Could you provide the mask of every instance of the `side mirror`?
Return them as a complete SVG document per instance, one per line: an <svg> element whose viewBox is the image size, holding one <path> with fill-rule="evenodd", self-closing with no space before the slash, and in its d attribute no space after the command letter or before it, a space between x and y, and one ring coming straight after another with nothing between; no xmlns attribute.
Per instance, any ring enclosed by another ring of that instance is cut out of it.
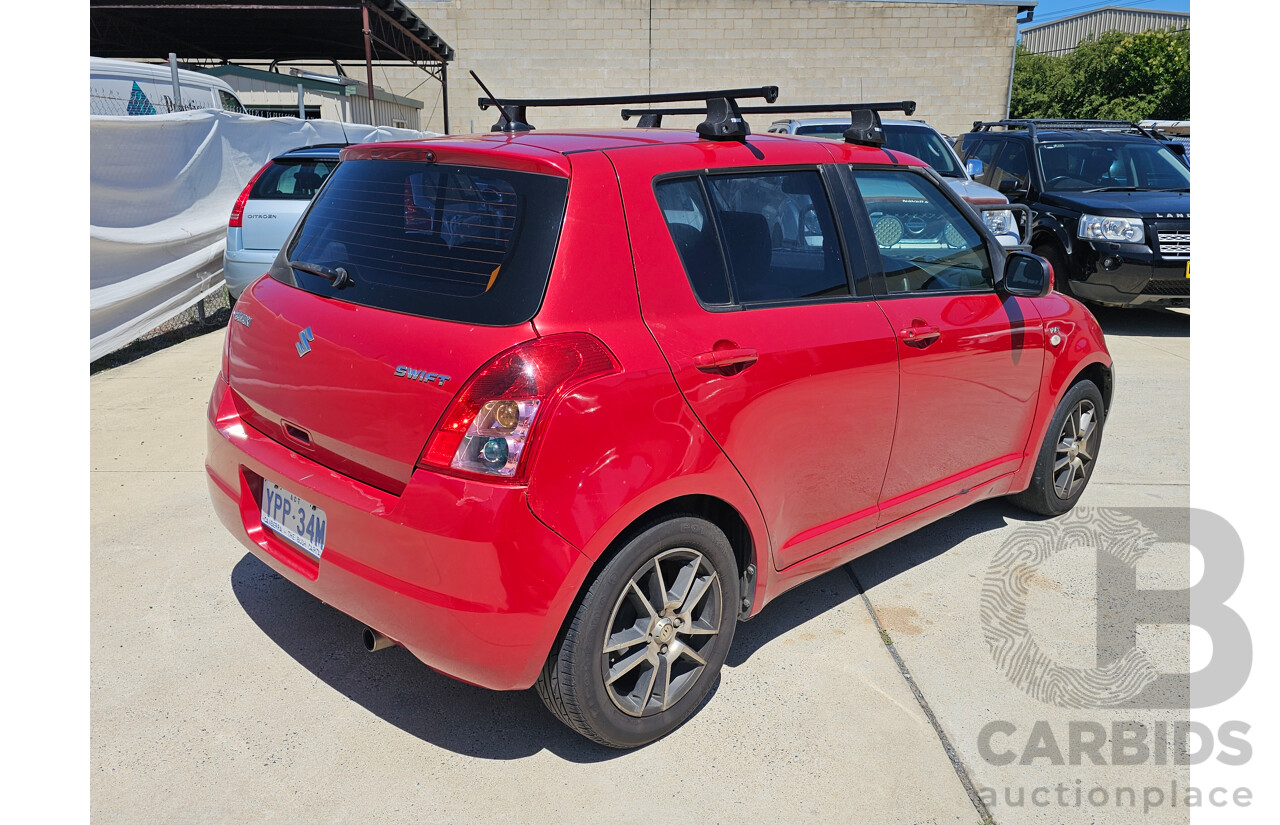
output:
<svg viewBox="0 0 1280 825"><path fill-rule="evenodd" d="M1186 146L1183 144L1175 142L1169 142L1166 146L1171 152L1178 156L1186 156Z"/></svg>
<svg viewBox="0 0 1280 825"><path fill-rule="evenodd" d="M1001 283L1003 291L1008 295L1022 297L1046 297L1053 288L1053 274L1051 265L1045 258L1026 252L1016 251L1008 254L1005 263L1004 275Z"/></svg>
<svg viewBox="0 0 1280 825"><path fill-rule="evenodd" d="M965 166L966 170L971 177L976 178L980 177L984 174L985 168L983 161L977 158L969 158L966 162Z"/></svg>
<svg viewBox="0 0 1280 825"><path fill-rule="evenodd" d="M1006 195L1019 195L1025 193L1026 189L1022 181L1011 178L1000 180L997 187L999 192Z"/></svg>

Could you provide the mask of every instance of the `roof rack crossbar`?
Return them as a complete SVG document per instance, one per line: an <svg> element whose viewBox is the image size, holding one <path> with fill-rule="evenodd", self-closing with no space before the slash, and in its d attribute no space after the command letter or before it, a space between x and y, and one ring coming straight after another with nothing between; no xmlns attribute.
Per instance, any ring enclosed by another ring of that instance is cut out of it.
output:
<svg viewBox="0 0 1280 825"><path fill-rule="evenodd" d="M706 105L697 112L708 114L707 119L697 127L699 134L710 139L736 139L749 135L749 128L741 117L737 102L738 98L763 99L771 103L777 99L778 89L774 86L688 92L571 98L539 98L511 99L480 97L477 104L483 111L496 104L505 115L492 127L492 131L520 131L533 129L527 119L527 108L577 107L652 104L702 101Z"/></svg>
<svg viewBox="0 0 1280 825"><path fill-rule="evenodd" d="M806 104L790 106L758 106L738 107L739 114L795 114L845 112L850 113L851 127L843 135L847 142L881 146L884 142L883 130L878 113L884 111L900 111L909 116L915 113L916 101L905 100L893 102L856 102L832 104ZM639 116L638 128L660 127L663 116L698 115L708 111L703 108L659 108L655 109L623 109L620 116L625 120Z"/></svg>
<svg viewBox="0 0 1280 825"><path fill-rule="evenodd" d="M1067 131L1120 130L1130 131L1159 140L1168 140L1137 123L1121 120L1050 118L1028 118L1024 119L1007 119L996 121L974 121L972 131L977 132L989 132L992 127L999 126L1006 129L1019 128L1027 130L1031 137L1035 140L1039 129L1054 129Z"/></svg>

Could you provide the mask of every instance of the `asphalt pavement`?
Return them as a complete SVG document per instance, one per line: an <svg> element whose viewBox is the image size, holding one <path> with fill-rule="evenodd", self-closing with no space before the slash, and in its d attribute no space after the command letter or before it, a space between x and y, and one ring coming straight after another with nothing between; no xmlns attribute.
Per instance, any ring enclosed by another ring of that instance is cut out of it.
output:
<svg viewBox="0 0 1280 825"><path fill-rule="evenodd" d="M1017 537L1041 530L1049 550L1019 570L1021 613L1045 660L1067 675L1099 666L1095 642L1103 554L1088 541L1065 541L1057 521L1036 521L1003 501L983 502L788 593L739 629L719 686L690 722L658 743L629 753L602 748L578 737L546 713L534 692L489 692L436 674L399 647L369 655L360 644L359 624L294 587L246 552L218 523L209 505L204 470L204 409L219 365L221 330L91 377L91 810L95 823L443 822L564 823L617 821L943 823L1187 822L1187 807L1169 805L1189 779L1154 731L1174 731L1187 710L1153 708L1141 697L1122 708L1097 708L1087 695L1049 695L992 646L1010 605L992 602ZM1170 536L1189 503L1189 312L1098 311L1117 367L1116 396L1079 523L1102 539L1135 524L1162 537L1137 563L1138 587L1186 588L1189 563ZM1187 668L1188 631L1175 625L1139 628L1139 646L1162 673ZM945 415L946 426L984 426ZM1140 727L1149 754L1132 745Z"/></svg>

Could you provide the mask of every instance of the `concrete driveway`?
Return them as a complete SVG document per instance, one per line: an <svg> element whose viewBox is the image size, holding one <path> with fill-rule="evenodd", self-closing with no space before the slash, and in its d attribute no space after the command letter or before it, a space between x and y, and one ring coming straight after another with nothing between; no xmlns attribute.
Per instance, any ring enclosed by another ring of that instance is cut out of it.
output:
<svg viewBox="0 0 1280 825"><path fill-rule="evenodd" d="M1187 784L1187 768L1148 761L1131 766L1070 764L1069 727L1112 724L1186 719L1186 711L1103 711L1055 706L1016 686L990 655L980 613L994 555L1028 522L1025 514L1000 501L980 504L785 595L740 629L719 685L702 711L672 736L632 753L600 748L576 736L546 713L533 691L495 694L435 674L400 648L369 655L360 645L358 624L297 589L245 552L218 524L208 504L204 470L204 408L218 365L222 336L218 331L91 378L91 806L95 822L598 822L615 821L953 823L1187 821L1186 808L1156 807L1143 817L1143 787ZM1082 505L1105 509L1189 505L1189 314L1101 311L1119 378L1096 475ZM1064 551L1031 575L1040 586L1027 605L1028 620L1056 660L1088 668L1093 662L1094 556ZM1186 664L1186 632L1142 634L1143 646L1167 671ZM1168 553L1149 557L1140 573L1164 587L1186 586L1186 559ZM1039 741L1039 757L1018 765L1038 722L1060 740L1061 766ZM1064 786L1068 803L1039 805L1036 787ZM1136 806L1113 803L1120 786L1136 787ZM1111 789L1101 808L1087 798L1094 785ZM984 744L983 731L993 722L1013 725ZM1020 758L998 765L1006 751Z"/></svg>

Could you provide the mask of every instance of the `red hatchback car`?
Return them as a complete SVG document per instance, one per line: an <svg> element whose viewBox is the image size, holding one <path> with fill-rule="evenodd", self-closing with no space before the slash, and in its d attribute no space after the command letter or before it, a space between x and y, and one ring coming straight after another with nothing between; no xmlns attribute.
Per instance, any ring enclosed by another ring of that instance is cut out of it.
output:
<svg viewBox="0 0 1280 825"><path fill-rule="evenodd" d="M717 679L736 627L786 590L977 501L1003 495L1039 514L1063 513L1076 503L1091 475L1112 390L1112 364L1095 318L1075 300L1050 291L1051 273L1042 258L1004 250L976 215L917 159L879 149L873 123L841 143L748 132L730 101L739 134L659 129L580 133L517 131L348 148L271 269L245 291L235 309L208 414L207 470L212 500L221 521L249 550L289 580L366 625L366 646L402 645L434 670L499 691L535 686L551 712L582 735L616 748L642 745L667 733L691 716Z"/></svg>

